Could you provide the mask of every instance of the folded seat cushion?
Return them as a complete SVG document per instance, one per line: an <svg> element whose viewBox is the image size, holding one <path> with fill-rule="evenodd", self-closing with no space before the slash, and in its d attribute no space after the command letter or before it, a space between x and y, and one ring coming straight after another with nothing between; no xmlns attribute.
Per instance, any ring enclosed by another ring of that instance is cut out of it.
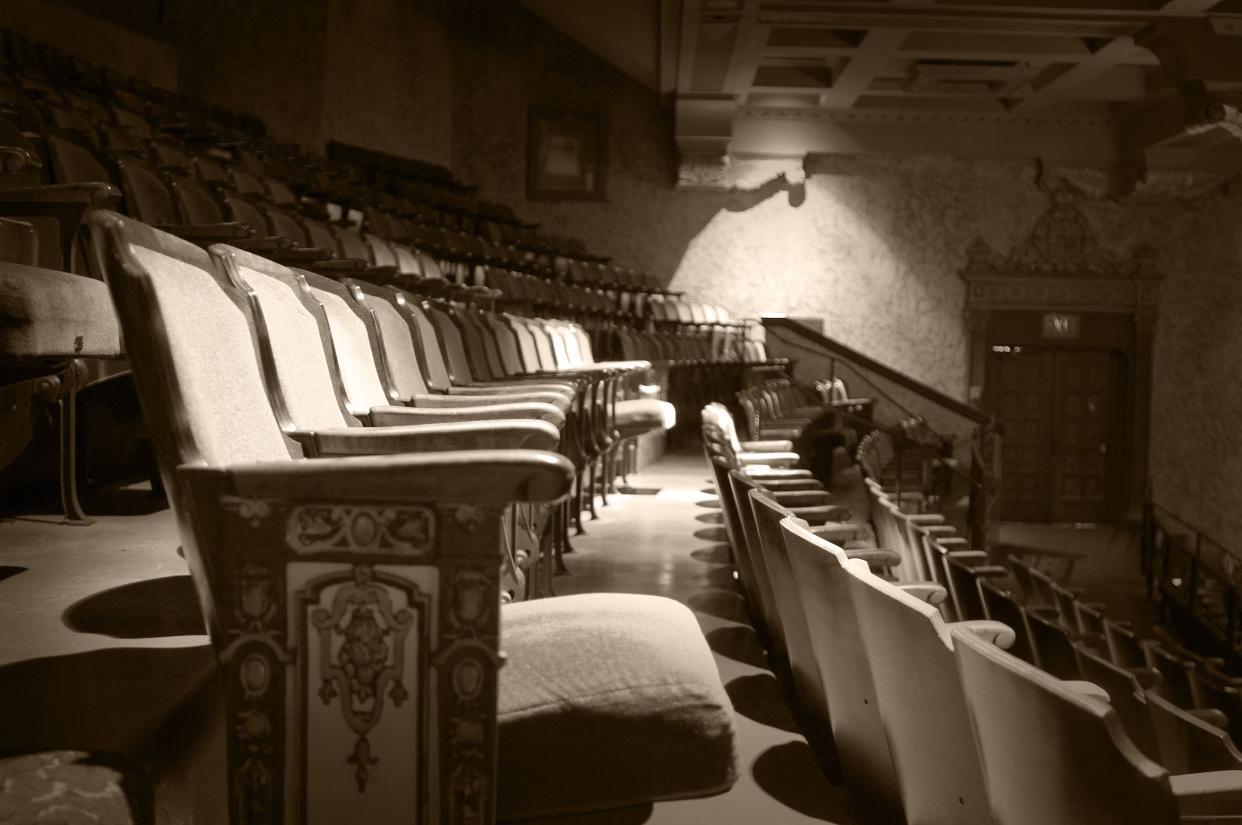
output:
<svg viewBox="0 0 1242 825"><path fill-rule="evenodd" d="M501 821L637 805L657 800L706 795L726 790L736 780L733 712L710 651L692 612L680 603L661 597L625 594L584 594L513 604L503 608L501 647L507 657L499 677L499 722L498 817Z"/></svg>

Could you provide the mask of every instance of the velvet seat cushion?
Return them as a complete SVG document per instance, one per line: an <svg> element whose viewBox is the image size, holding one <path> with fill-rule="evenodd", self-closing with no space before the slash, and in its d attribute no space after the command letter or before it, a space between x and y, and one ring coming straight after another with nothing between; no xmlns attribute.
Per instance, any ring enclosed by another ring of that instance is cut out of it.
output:
<svg viewBox="0 0 1242 825"><path fill-rule="evenodd" d="M119 324L106 286L103 282L68 273L11 263L0 263L0 349L6 356L23 358L120 357L122 352Z"/></svg>
<svg viewBox="0 0 1242 825"><path fill-rule="evenodd" d="M736 779L734 718L712 655L692 612L680 603L660 597L625 594L583 594L505 605L500 646L508 658L499 676L499 718L498 818L502 821L632 806L658 800L707 795L728 789Z"/></svg>
<svg viewBox="0 0 1242 825"><path fill-rule="evenodd" d="M676 423L676 408L668 402L652 398L640 398L620 401L616 403L615 419L617 428L623 435L633 435L656 430L671 430Z"/></svg>

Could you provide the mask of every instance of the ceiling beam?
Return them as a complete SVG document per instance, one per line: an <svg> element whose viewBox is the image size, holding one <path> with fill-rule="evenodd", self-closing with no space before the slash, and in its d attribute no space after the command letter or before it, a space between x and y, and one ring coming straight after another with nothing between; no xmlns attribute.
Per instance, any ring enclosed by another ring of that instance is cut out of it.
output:
<svg viewBox="0 0 1242 825"><path fill-rule="evenodd" d="M762 50L767 37L768 27L757 25L757 20L760 0L744 0L724 85L724 91L739 95L743 94L748 86L762 55Z"/></svg>
<svg viewBox="0 0 1242 825"><path fill-rule="evenodd" d="M1160 81L1170 86L1195 81L1242 81L1242 36L1218 33L1208 18L1163 18L1152 22L1135 35L1136 44L1155 53L1160 61Z"/></svg>
<svg viewBox="0 0 1242 825"><path fill-rule="evenodd" d="M897 28L942 31L1009 33L1087 37L1115 37L1131 35L1147 22L1147 18L1112 16L1090 17L1075 17L1028 14L1000 15L991 10L985 14L938 9L934 14L915 10L874 5L862 10L791 11L764 9L760 11L759 21L768 24L794 27L805 26L854 29Z"/></svg>
<svg viewBox="0 0 1242 825"><path fill-rule="evenodd" d="M1122 37L1113 40L1095 51L1088 59L1081 61L1058 76L1014 103L1012 107L1014 111L1029 111L1048 106L1059 98L1073 95L1071 91L1084 87L1124 62L1137 48L1132 38Z"/></svg>
<svg viewBox="0 0 1242 825"><path fill-rule="evenodd" d="M903 29L877 29L869 32L860 45L855 56L851 57L843 70L834 78L831 89L821 94L820 107L850 108L868 88L876 76L892 57L892 53L909 33Z"/></svg>

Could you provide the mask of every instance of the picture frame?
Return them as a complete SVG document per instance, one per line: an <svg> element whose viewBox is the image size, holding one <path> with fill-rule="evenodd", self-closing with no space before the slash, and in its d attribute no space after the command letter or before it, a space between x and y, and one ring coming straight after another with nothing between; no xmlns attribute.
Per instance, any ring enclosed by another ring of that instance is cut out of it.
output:
<svg viewBox="0 0 1242 825"><path fill-rule="evenodd" d="M606 199L607 156L606 152L607 136L604 115L598 111L556 107L532 106L528 111L527 148L527 197L536 200L588 200L601 201Z"/></svg>

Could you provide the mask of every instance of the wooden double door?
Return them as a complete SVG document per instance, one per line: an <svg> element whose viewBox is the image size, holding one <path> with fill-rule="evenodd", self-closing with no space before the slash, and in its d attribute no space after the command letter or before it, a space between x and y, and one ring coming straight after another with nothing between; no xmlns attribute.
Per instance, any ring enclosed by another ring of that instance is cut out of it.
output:
<svg viewBox="0 0 1242 825"><path fill-rule="evenodd" d="M1002 511L1004 520L1048 522L1105 522L1115 518L1122 423L1123 405L1120 401L1122 357L1117 351L1073 348L997 347L989 354L987 384L990 406L1004 426L1002 445Z"/></svg>

